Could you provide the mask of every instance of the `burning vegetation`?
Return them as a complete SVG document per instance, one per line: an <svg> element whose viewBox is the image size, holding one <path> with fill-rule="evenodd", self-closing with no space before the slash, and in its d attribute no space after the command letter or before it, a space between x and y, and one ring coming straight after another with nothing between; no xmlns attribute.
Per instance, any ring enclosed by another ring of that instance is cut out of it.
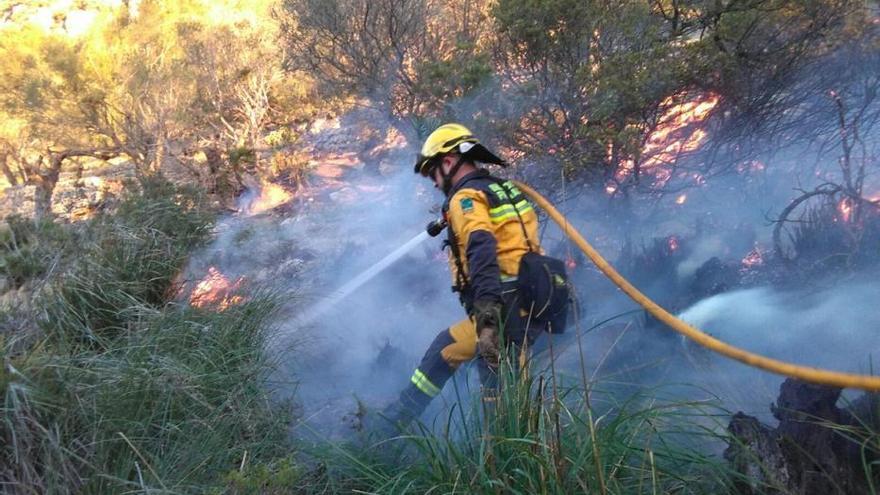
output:
<svg viewBox="0 0 880 495"><path fill-rule="evenodd" d="M709 95L682 103L674 104L672 97L661 103L661 108L668 108L660 118L654 131L650 133L641 152L643 170L653 174L660 185L669 179L676 162L689 153L696 151L705 140L708 132L703 128L706 120L719 102L719 96ZM629 162L624 168L630 171L635 165Z"/></svg>
<svg viewBox="0 0 880 495"><path fill-rule="evenodd" d="M190 294L189 299L190 304L194 307L203 308L212 308L218 311L222 311L233 305L241 304L244 300L244 297L238 294L244 281L244 277L239 277L232 281L216 268L217 267L208 267L208 271L204 278L196 284Z"/></svg>
<svg viewBox="0 0 880 495"><path fill-rule="evenodd" d="M751 270L761 266L764 264L764 252L759 245L755 244L755 246L742 260L742 270Z"/></svg>
<svg viewBox="0 0 880 495"><path fill-rule="evenodd" d="M263 183L259 188L257 195L243 208L247 215L257 215L268 211L283 205L291 201L294 197L293 193L289 191L279 184L271 183Z"/></svg>
<svg viewBox="0 0 880 495"><path fill-rule="evenodd" d="M605 186L606 193L614 195L618 190L620 184L626 183L628 179L640 180L642 176L651 177L651 189L660 190L678 173L678 165L684 162L697 151L707 138L706 123L719 102L720 96L712 94L694 97L683 94L670 97L660 103L659 108L663 109L656 121L650 124L651 129L634 157L622 160L616 170L613 181ZM606 161L614 162L614 147L609 144ZM693 183L700 184L704 181L701 174L695 172L691 177ZM683 204L687 196L683 194L676 198L676 204Z"/></svg>
<svg viewBox="0 0 880 495"><path fill-rule="evenodd" d="M716 2L411 2L391 1L177 2L147 2L108 2L99 16L85 12L94 2L40 2L33 27L24 1L5 13L0 41L7 69L0 83L0 185L7 205L31 204L0 233L0 346L3 350L0 485L12 493L157 491L303 493L412 491L557 493L622 491L840 494L872 492L880 457L873 396L842 407L840 391L785 381L772 410L777 428L739 412L728 425L726 461L694 452L717 451L723 427L707 433L705 425L725 415L688 396L682 403L663 402L651 391L628 402L633 388L699 375L714 356L699 356L653 318L620 311L619 296L577 251L562 256L588 306L574 326L612 318L626 321L582 329L588 354L572 367L564 348L551 369L508 378L492 415L460 404L446 431L400 436L381 445L417 444L417 462L374 445L302 462L294 429L314 417L337 419L354 389L380 404L385 385L407 377L393 366L409 366L422 328L452 314L432 280L446 256L434 246L398 264L383 285L358 290L339 310L340 324L316 320L315 357L297 348L297 362L318 363L301 390L318 389L328 398L295 422L270 388L283 381L282 399L294 395L287 376L270 378L266 350L290 357L262 340L276 317L247 287L262 284L320 293L358 271L374 252L394 250L388 230L419 224L438 200L427 181L412 186L411 154L439 121L460 120L512 162L509 171L548 193L562 191L569 210L588 212L602 242L617 249L616 265L637 286L673 312L752 289L790 291L873 273L880 257L880 195L876 188L880 82L876 7L852 0ZM154 177L203 188L210 201L183 188L152 198ZM557 392L557 379L574 369L591 371L565 395ZM762 230L761 219L728 221L742 209L759 206L772 227ZM128 173L91 178L87 156L116 171L124 163ZM773 340L795 342L808 329L774 330ZM306 304L285 301L284 331L301 331L286 320ZM737 198L713 210L706 197ZM209 219L229 212L223 227L212 230ZM733 383L742 394L753 394L751 381ZM172 297L204 312L168 304ZM213 231L215 245L198 252ZM82 198L67 194L80 182Z"/></svg>

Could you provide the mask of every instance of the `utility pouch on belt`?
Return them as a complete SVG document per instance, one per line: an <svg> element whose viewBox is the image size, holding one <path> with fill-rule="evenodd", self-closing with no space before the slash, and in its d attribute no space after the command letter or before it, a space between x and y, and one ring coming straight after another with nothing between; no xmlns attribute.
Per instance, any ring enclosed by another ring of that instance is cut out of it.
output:
<svg viewBox="0 0 880 495"><path fill-rule="evenodd" d="M516 205L522 198L521 192L510 182L497 181L496 195L499 189L504 189L506 194L498 196L501 201L505 198L512 207L519 221L528 249L520 260L517 287L520 294L521 308L529 313L531 318L550 323L552 332L559 333L564 332L569 299L569 286L565 265L561 260L540 254L529 238L525 224Z"/></svg>
<svg viewBox="0 0 880 495"><path fill-rule="evenodd" d="M565 315L569 298L569 286L565 266L561 260L539 254L533 251L529 251L521 258L518 277L518 288L520 292L523 309L530 312L532 318L548 321L557 320Z"/></svg>

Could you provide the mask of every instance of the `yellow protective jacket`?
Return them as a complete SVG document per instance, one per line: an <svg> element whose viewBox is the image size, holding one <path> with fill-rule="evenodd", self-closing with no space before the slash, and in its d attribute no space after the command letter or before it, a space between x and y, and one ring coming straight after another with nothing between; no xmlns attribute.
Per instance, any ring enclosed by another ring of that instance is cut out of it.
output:
<svg viewBox="0 0 880 495"><path fill-rule="evenodd" d="M515 281L519 271L520 258L530 250L542 253L538 238L538 225L537 216L532 206L512 182L493 177L483 169L464 176L451 190L443 207L443 211L449 225L447 242L450 248L449 258L453 281L453 290L460 292L463 304L469 310L474 300L489 300L501 303L501 282Z"/></svg>

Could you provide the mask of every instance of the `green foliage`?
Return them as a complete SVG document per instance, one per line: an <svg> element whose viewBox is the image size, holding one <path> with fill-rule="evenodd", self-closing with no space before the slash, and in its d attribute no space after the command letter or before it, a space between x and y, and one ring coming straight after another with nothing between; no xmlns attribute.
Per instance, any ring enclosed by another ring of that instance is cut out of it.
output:
<svg viewBox="0 0 880 495"><path fill-rule="evenodd" d="M446 58L422 61L415 67L416 77L416 90L425 102L437 102L442 104L454 99L466 97L491 79L493 71L489 54L481 51L471 44L461 43Z"/></svg>
<svg viewBox="0 0 880 495"><path fill-rule="evenodd" d="M212 222L196 195L157 179L148 179L134 187L116 214L95 218L80 241L73 265L52 279L38 302L42 312L29 324L42 326L47 334L23 350L3 341L4 367L0 379L4 401L0 411L0 480L11 492L100 493L158 489L182 493L204 493L245 458L256 465L290 453L286 446L287 409L271 402L266 385L272 367L264 353L265 331L277 305L270 295L251 294L246 302L218 312L186 308L168 302L175 294L174 278L181 268L187 253L206 239Z"/></svg>
<svg viewBox="0 0 880 495"><path fill-rule="evenodd" d="M285 127L271 131L264 139L266 144L272 147L280 147L294 143L297 138L293 133L289 127Z"/></svg>
<svg viewBox="0 0 880 495"><path fill-rule="evenodd" d="M526 64L540 64L549 67L575 64L579 64L576 58L589 40L593 37L601 7L590 3L576 0L532 0L528 1L500 0L492 7L492 16L496 23L499 34L508 38L510 42L523 56Z"/></svg>
<svg viewBox="0 0 880 495"><path fill-rule="evenodd" d="M550 154L568 171L584 175L601 184L614 175L625 161L639 160L646 136L655 129L656 119L665 109L661 102L706 78L707 65L693 55L697 44L684 43L685 33L672 31L667 20L648 4L627 1L604 3L574 2L567 0L537 0L528 2L499 1L491 11L500 37L501 64L499 70L505 77L521 81L512 85L511 95L525 111L522 122L513 125L508 142L532 155ZM515 78L518 73L528 74L526 78Z"/></svg>
<svg viewBox="0 0 880 495"><path fill-rule="evenodd" d="M87 31L68 36L60 26L50 30L24 21L4 26L0 47L4 57L0 65L0 152L15 182L39 183L51 191L58 171L48 169L51 154L72 150L101 150L102 155L127 157L141 172L161 171L169 155L187 164L213 193L230 194L238 189L227 187L229 162L222 159L227 150L240 148L261 149L267 128L288 129L270 138L276 147L296 141L291 123L302 123L312 118L322 102L311 93L311 78L305 72L286 69L277 41L278 21L272 17L273 1L144 0L135 7L124 4L103 8ZM206 170L200 170L194 157L214 152Z"/></svg>
<svg viewBox="0 0 880 495"><path fill-rule="evenodd" d="M256 461L284 453L286 416L268 401L264 384L270 369L262 353L263 330L272 308L266 301L254 300L216 314L173 308L154 315L133 307L139 315L129 321L129 332L116 338L113 346L96 352L80 350L74 353L32 352L5 389L3 436L6 440L4 471L21 482L30 481L56 492L107 493L129 488L164 487L181 492L199 493L247 456ZM15 455L21 464L9 465Z"/></svg>
<svg viewBox="0 0 880 495"><path fill-rule="evenodd" d="M447 113L452 99L468 96L487 81L493 73L488 47L481 39L482 34L488 33L481 22L485 2L401 2L390 0L328 2L317 0L285 0L284 7L285 21L282 26L291 48L291 58L309 71L324 92L332 97L368 97L371 105L383 111L408 136L412 130L410 122L428 117L450 117Z"/></svg>
<svg viewBox="0 0 880 495"><path fill-rule="evenodd" d="M246 467L248 469L229 471L224 480L226 485L222 491L218 489L216 493L226 493L232 495L280 495L296 493L302 480L301 470L292 457L287 457L275 462Z"/></svg>
<svg viewBox="0 0 880 495"><path fill-rule="evenodd" d="M49 297L54 301L45 305L49 317L42 323L47 334L62 341L81 341L100 346L109 345L104 340L125 331L129 319L135 316L130 311L161 307L173 291L173 281L181 269L188 254L208 237L213 219L203 207L195 191L179 188L160 178L148 178L140 183L140 192L128 196L120 205L116 213L99 216L92 222L85 242L79 248L80 259L66 272Z"/></svg>
<svg viewBox="0 0 880 495"><path fill-rule="evenodd" d="M20 287L28 281L45 275L53 264L70 255L75 238L73 231L49 220L34 221L17 216L6 217L8 228L0 233L0 275L7 277L13 287Z"/></svg>
<svg viewBox="0 0 880 495"><path fill-rule="evenodd" d="M847 38L871 38L855 29L867 15L864 2L849 0L759 0L748 2L667 1L637 2L626 0L587 2L572 0L509 0L443 3L288 0L283 4L291 19L286 26L292 54L333 94L366 98L373 106L388 113L407 137L419 139L426 134L424 123L449 120L465 122L482 135L530 161L550 163L597 186L611 185L625 197L634 192L656 193L670 183L670 176L649 171L662 160L700 169L726 164L686 163L694 149L664 154L665 145L646 145L667 126L671 110L684 103L712 99L718 116L723 107L733 123L741 112L744 121L758 120L752 130L731 124L730 134L748 133L799 112L786 112L809 98L822 98L827 89L855 79L837 76L838 82L800 94L796 82L805 77L802 71ZM695 122L679 135L664 135L669 144L705 130ZM690 176L682 172L674 178L691 186Z"/></svg>

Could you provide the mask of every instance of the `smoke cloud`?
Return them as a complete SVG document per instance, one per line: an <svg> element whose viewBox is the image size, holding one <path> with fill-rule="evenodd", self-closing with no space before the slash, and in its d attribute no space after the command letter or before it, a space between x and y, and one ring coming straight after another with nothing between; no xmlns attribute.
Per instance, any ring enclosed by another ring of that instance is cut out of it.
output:
<svg viewBox="0 0 880 495"><path fill-rule="evenodd" d="M426 223L437 217L443 198L429 182L411 173L412 148L400 148L381 164L367 163L362 170L352 169L342 181L319 180L288 207L253 216L235 215L220 223L215 243L194 258L184 277L196 281L213 265L232 280L243 276L249 285L269 287L288 295L271 351L280 366L277 375L279 395L294 397L303 417L298 431L345 437L359 401L376 410L394 399L436 334L465 316L450 288L448 266L439 239L427 239L312 322L303 325L302 317L388 254L423 232ZM792 288L768 279L749 281L742 261L754 248L771 253L772 218L797 195L839 173L836 149L794 148L750 158L743 169L712 177L680 194L641 198L622 207L619 198L610 198L604 191L529 172L541 167L527 162L522 170L542 181L537 189L554 200L573 225L611 261L625 272L637 286L686 320L729 343L779 359L850 372L870 372L872 356L880 343L878 297L880 290L875 274L814 280ZM732 411L743 410L766 420L782 379L701 350L650 319L594 269L554 224L545 218L541 244L553 255L571 261L582 313L572 320L568 334L555 338L557 373L579 378L582 354L586 374L615 394L660 384L687 384L680 391L688 398L716 400ZM362 131L388 127L374 115L359 120L349 115L340 119L340 126L322 131L338 152L352 152ZM632 257L650 249L654 240L673 236L663 257L640 265L631 263ZM707 265L735 278L734 284L702 284ZM478 93L481 110L496 104L495 114L505 115L512 110L486 92ZM465 367L457 377L466 396L475 376ZM449 385L433 410L441 410L457 397ZM472 104L462 102L450 106L466 122ZM548 353L538 348L535 371L544 370ZM865 143L876 143L876 132L864 132ZM873 187L876 177L868 175L865 188ZM575 339L578 328L582 333L580 348Z"/></svg>

